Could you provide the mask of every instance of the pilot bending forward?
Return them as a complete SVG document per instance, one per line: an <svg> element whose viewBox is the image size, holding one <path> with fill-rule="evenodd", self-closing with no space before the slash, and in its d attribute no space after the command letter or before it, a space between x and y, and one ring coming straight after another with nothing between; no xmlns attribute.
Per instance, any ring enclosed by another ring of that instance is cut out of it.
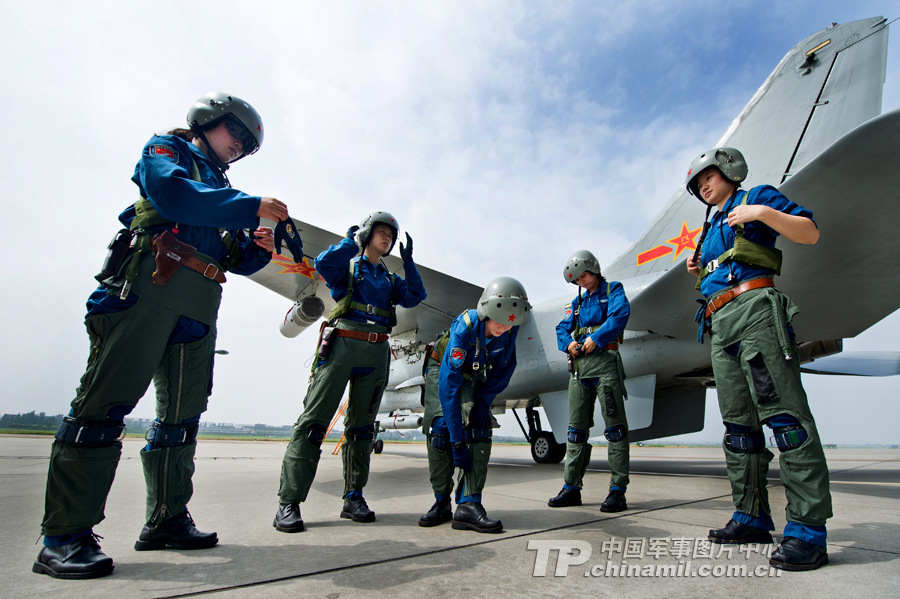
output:
<svg viewBox="0 0 900 599"><path fill-rule="evenodd" d="M765 185L742 191L740 184L747 176L747 165L742 154L734 148L720 147L705 152L692 162L686 181L688 191L707 205L707 216L714 205L717 209L700 241L702 259L688 258L687 270L698 277L698 287L707 301L697 314L701 335L711 327L711 358L721 412L726 430L723 446L736 511L726 526L709 532L710 541L718 543L773 542L769 531L774 530L766 488L766 474L773 455L766 447L762 424L771 427L780 453L780 473L787 495L787 521L782 542L771 556L770 565L787 570L810 570L827 563L825 522L832 514L828 472L824 453L802 384L796 343L790 321L799 311L790 299L774 288L773 277L780 272L781 254L774 246L779 233L794 242L814 245L820 236L810 211L792 202L771 186Z"/></svg>
<svg viewBox="0 0 900 599"><path fill-rule="evenodd" d="M374 434L374 423L388 379L390 351L387 341L389 331L396 323L395 306L413 307L425 299L426 293L412 256L412 241L407 233L407 245L399 244L406 280L389 272L380 260L393 249L398 235L397 221L387 212L377 211L368 216L361 225L350 228L345 239L322 252L315 260L315 268L325 281L337 303L323 327L302 414L296 423L283 459L279 492L280 504L272 526L282 532L299 532L305 529L298 504L306 500L316 472L327 427L336 412L348 381L350 386L344 433L346 441L341 449L345 484L341 517L360 522L373 522L376 516L363 497L362 490L367 482Z"/></svg>
<svg viewBox="0 0 900 599"><path fill-rule="evenodd" d="M502 533L502 522L488 518L481 501L481 494L485 484L492 443L492 428L497 426L491 414L492 400L506 388L516 366L515 344L519 327L526 319L531 308L524 289L516 279L501 277L492 280L482 294L475 309L466 310L452 322L450 329L425 356L426 373L424 391L425 413L422 431L426 434L429 474L436 501L426 514L419 519L419 526L430 527L451 520L450 493L453 488L453 466L460 467L455 496L457 508L452 517L452 528L488 533Z"/></svg>
<svg viewBox="0 0 900 599"><path fill-rule="evenodd" d="M563 319L556 328L559 349L569 354L571 376L568 389L569 423L563 489L547 503L551 508L582 505L581 492L584 476L590 460L591 446L588 441L589 431L593 424L595 398L600 400L608 448L608 460L611 472L609 494L601 505L601 512L618 512L627 509L625 493L629 480L629 459L628 426L624 404L625 397L624 372L618 346L630 314L630 306L621 284L603 279L597 259L590 251L582 250L571 255L564 268L564 280L578 286L578 296L574 298ZM581 286L586 289L587 294L581 294Z"/></svg>

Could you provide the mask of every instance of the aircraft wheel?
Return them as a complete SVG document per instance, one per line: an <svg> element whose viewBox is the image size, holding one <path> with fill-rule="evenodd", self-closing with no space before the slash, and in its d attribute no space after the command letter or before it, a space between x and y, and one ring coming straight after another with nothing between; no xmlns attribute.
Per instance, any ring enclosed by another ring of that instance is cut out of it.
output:
<svg viewBox="0 0 900 599"><path fill-rule="evenodd" d="M380 454L383 450L384 444L383 440L379 439L376 439L373 445L373 450L375 454Z"/></svg>
<svg viewBox="0 0 900 599"><path fill-rule="evenodd" d="M531 444L531 453L534 461L541 464L548 463L558 463L560 458L556 458L557 444L552 434L547 431L542 431L535 436Z"/></svg>

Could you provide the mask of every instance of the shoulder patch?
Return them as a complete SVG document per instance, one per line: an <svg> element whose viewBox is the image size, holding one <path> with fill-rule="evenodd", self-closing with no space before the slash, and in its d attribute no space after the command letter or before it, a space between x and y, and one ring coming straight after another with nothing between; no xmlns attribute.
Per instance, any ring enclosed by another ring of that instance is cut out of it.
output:
<svg viewBox="0 0 900 599"><path fill-rule="evenodd" d="M178 162L178 152L170 146L158 144L148 146L147 153L152 157L159 156L171 159L176 162Z"/></svg>
<svg viewBox="0 0 900 599"><path fill-rule="evenodd" d="M466 355L466 351L459 347L452 347L449 353L449 358L451 367L459 369L464 363Z"/></svg>

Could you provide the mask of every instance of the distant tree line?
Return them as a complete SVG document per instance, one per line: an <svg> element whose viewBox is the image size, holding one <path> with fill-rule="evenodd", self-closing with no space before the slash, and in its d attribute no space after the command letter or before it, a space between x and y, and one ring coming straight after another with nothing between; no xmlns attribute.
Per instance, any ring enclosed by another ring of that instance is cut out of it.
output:
<svg viewBox="0 0 900 599"><path fill-rule="evenodd" d="M58 428L63 418L63 414L53 415L47 415L43 412L37 413L31 410L31 412L20 414L3 414L0 418L0 428L15 429L54 430Z"/></svg>

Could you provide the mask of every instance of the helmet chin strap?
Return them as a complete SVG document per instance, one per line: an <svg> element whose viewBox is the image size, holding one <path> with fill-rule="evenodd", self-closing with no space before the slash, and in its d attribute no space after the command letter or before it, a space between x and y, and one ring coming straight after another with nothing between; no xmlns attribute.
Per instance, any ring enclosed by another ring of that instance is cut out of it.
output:
<svg viewBox="0 0 900 599"><path fill-rule="evenodd" d="M202 128L198 125L191 123L191 129L198 138L203 142L205 149L205 153L207 157L220 172L225 181L227 187L232 187L226 173L229 167L227 163L222 162L210 144Z"/></svg>

